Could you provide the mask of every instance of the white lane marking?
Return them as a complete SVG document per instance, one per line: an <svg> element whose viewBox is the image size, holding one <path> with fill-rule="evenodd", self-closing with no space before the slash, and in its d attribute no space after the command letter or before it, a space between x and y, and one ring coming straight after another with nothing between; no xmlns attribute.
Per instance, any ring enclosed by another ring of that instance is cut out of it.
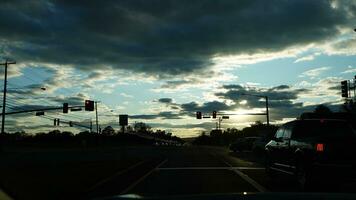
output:
<svg viewBox="0 0 356 200"><path fill-rule="evenodd" d="M87 192L89 192L93 190L107 182L120 175L125 173L130 170L144 163L145 161L143 160L141 161L140 161L127 168L117 172L114 174L106 178L105 178L98 182L87 190Z"/></svg>
<svg viewBox="0 0 356 200"><path fill-rule="evenodd" d="M291 172L290 172L280 169L274 167L270 167L270 169L272 169L276 171L282 172L290 175L295 175Z"/></svg>
<svg viewBox="0 0 356 200"><path fill-rule="evenodd" d="M237 169L233 169L233 166L229 163L224 160L222 160L224 163L231 167L232 171L234 172L247 182L251 184L254 187L260 192L267 192L268 190L254 180L244 173L240 171Z"/></svg>
<svg viewBox="0 0 356 200"><path fill-rule="evenodd" d="M136 181L130 185L119 194L126 194L126 193L137 185L144 180L151 174L155 171L158 169L156 168L158 168L164 164L169 160L167 159L166 159L160 163L154 168L147 173L143 176L141 177Z"/></svg>
<svg viewBox="0 0 356 200"><path fill-rule="evenodd" d="M12 200L14 199L10 197L10 196L0 189L0 199L3 200Z"/></svg>
<svg viewBox="0 0 356 200"><path fill-rule="evenodd" d="M158 168L155 170L229 170L233 169L242 170L263 170L266 168L260 167L166 167L168 168L162 167L164 168Z"/></svg>
<svg viewBox="0 0 356 200"><path fill-rule="evenodd" d="M295 168L295 166L287 165L279 163L274 163L272 164L276 165L283 167L296 169Z"/></svg>

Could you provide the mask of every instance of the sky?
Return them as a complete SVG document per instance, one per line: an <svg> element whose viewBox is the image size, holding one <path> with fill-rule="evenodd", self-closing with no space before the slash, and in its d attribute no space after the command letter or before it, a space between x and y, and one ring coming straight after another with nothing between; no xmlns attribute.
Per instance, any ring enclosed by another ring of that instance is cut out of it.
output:
<svg viewBox="0 0 356 200"><path fill-rule="evenodd" d="M222 128L243 128L258 120L266 123L266 116L246 115L247 113L265 113L265 103L263 99L245 94L268 96L271 124L279 124L297 118L301 113L311 111L318 105L323 104L338 112L343 102L340 93L340 81L352 79L356 73L356 23L356 1L340 0L280 0L276 1L252 0L191 1L185 0L76 1L64 0L1 0L0 5L0 61L13 60L17 63L9 66L7 112L60 106L66 101L70 106L83 105L86 99L98 101L99 122L102 128L109 125L118 128L118 114L129 114L129 123L145 122L155 129L162 129L181 137L192 137L215 127L216 119L195 119L195 112L199 111L208 116L214 111L232 115L222 122ZM59 118L64 121L73 121L86 126L96 117L94 112L71 112L65 115L59 111L49 111L39 118L34 112L6 116L6 131L24 131L32 133L57 129L78 132L88 129L62 124L58 127L53 126L53 118ZM4 67L0 73L3 84Z"/></svg>

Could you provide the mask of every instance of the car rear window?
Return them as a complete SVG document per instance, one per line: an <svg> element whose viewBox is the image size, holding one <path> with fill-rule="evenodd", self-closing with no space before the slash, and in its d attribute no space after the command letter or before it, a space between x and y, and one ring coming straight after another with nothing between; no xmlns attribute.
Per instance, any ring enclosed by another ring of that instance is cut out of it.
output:
<svg viewBox="0 0 356 200"><path fill-rule="evenodd" d="M349 125L345 122L340 121L320 120L306 120L304 121L298 121L294 129L294 137L298 138L311 137L348 137L355 136L352 130Z"/></svg>

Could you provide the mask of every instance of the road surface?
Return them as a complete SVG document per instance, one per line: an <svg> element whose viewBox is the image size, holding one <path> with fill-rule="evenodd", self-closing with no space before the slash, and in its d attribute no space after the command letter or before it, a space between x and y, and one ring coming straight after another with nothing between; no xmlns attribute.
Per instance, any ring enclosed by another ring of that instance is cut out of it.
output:
<svg viewBox="0 0 356 200"><path fill-rule="evenodd" d="M180 147L164 148L160 150L160 157L153 160L144 161L130 170L108 178L105 183L100 184L91 189L88 194L91 197L98 197L114 195L134 194L142 196L147 196L151 197L158 196L197 195L204 194L248 193L265 192L299 192L292 178L281 174L272 178L266 175L263 166L263 158L259 158L251 152L237 153L233 153L224 148L208 147L192 147ZM334 185L332 185L333 192L347 192L356 191L355 188L338 188ZM326 184L325 187L319 188L314 192L331 192ZM134 180L128 181L124 185L118 183L127 179L127 177L137 176Z"/></svg>
<svg viewBox="0 0 356 200"><path fill-rule="evenodd" d="M113 149L104 151L57 152L35 152L18 155L18 159L8 159L7 164L2 166L1 175L6 178L1 180L1 184L5 186L16 199L59 199L80 198L89 199L116 195L133 194L152 197L159 196L195 195L206 194L248 193L269 192L298 192L290 176L281 175L271 178L265 174L263 166L263 158L255 155L251 152L233 153L224 148L195 146L175 147L163 146L165 147L133 147ZM319 192L356 192L355 182L333 184L329 187L322 187ZM17 170L11 171L13 167L17 165ZM21 166L28 166L22 168L18 166L21 160Z"/></svg>

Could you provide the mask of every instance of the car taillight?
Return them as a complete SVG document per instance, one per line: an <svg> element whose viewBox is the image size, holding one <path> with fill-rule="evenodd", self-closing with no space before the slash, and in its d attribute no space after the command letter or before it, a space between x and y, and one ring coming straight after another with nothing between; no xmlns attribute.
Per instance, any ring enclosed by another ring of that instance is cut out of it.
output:
<svg viewBox="0 0 356 200"><path fill-rule="evenodd" d="M317 145L316 143L316 151L319 152L323 152L324 150L324 146L326 146L322 143L318 143Z"/></svg>

